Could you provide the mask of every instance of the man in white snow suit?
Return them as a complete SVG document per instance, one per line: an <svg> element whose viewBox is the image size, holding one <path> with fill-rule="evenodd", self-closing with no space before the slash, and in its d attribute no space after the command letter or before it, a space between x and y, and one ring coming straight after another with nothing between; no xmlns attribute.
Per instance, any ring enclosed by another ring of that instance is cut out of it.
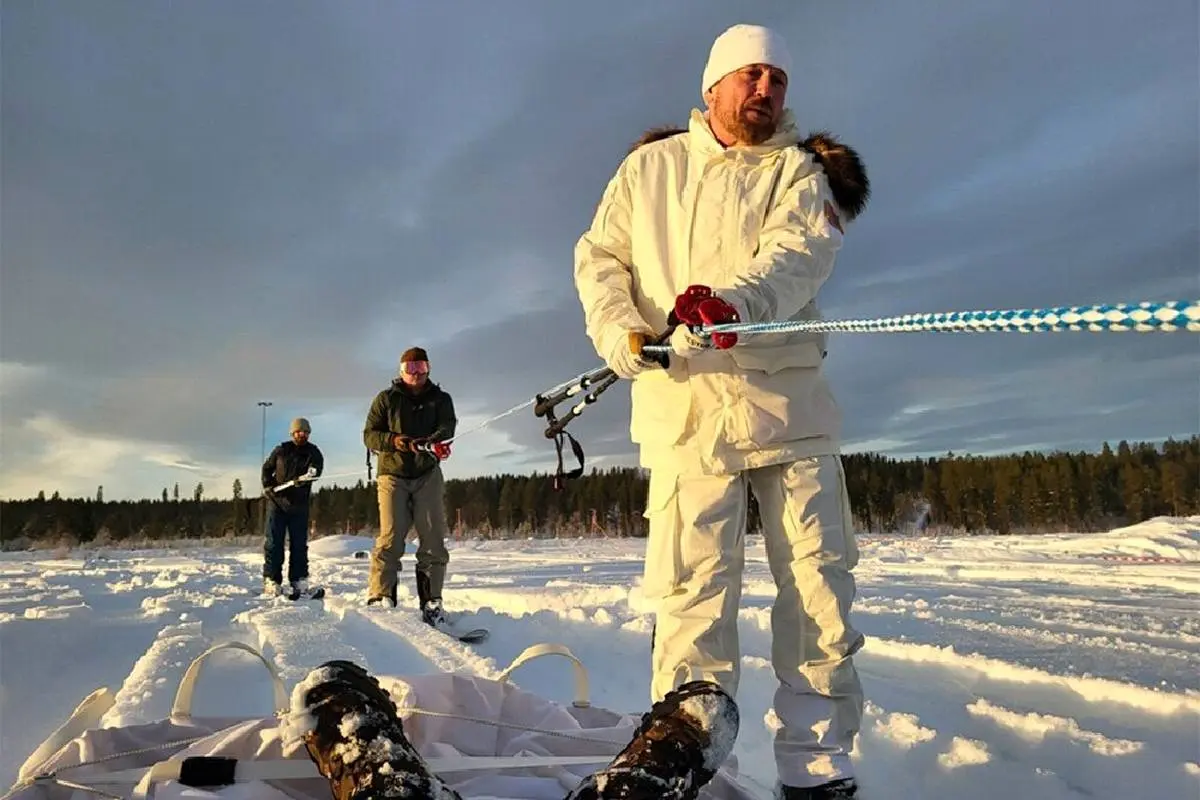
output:
<svg viewBox="0 0 1200 800"><path fill-rule="evenodd" d="M323 453L309 439L311 427L307 419L298 416L290 423L290 440L281 443L274 448L262 465L261 477L267 509L263 566L264 594L274 596L282 593L283 567L286 537L287 542L289 595L302 596L308 592L308 529L312 480L320 476L324 468ZM295 485L277 491L275 487L296 480Z"/></svg>
<svg viewBox="0 0 1200 800"><path fill-rule="evenodd" d="M381 527L372 552L368 590L368 604L397 605L397 577L409 528L417 528L416 579L419 606L427 622L436 624L443 620L442 592L449 555L444 543L448 532L444 503L445 485L440 463L450 456L450 440L454 437L457 421L451 396L430 379L430 361L424 348L411 347L401 355L398 375L390 387L375 395L364 425L363 439L367 448L378 454L377 489Z"/></svg>
<svg viewBox="0 0 1200 800"><path fill-rule="evenodd" d="M861 723L863 696L852 658L864 641L848 619L856 588L852 572L858 558L839 446L840 413L821 370L826 342L821 334L697 335L690 328L710 324L819 318L815 297L832 270L845 223L863 210L870 188L856 153L824 133L804 138L785 103L792 63L781 36L761 26L735 25L716 38L703 73L701 92L707 108L692 111L687 129L649 132L619 166L575 252L575 279L589 337L609 367L632 382L631 434L650 473L647 509L649 528L643 590L657 607L651 699L660 699L687 676L716 681L734 694L739 682L738 623L749 490L760 507L768 562L777 590L772 610L772 662L779 681L773 708L781 724L773 746L784 799L853 797L857 790L849 754ZM639 356L641 344L675 325L667 370Z"/></svg>

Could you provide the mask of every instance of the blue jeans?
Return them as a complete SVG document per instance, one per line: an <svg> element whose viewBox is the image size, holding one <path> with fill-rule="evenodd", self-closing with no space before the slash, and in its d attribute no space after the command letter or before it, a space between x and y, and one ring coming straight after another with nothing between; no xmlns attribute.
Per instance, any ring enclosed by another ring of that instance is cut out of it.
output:
<svg viewBox="0 0 1200 800"><path fill-rule="evenodd" d="M308 577L307 538L309 511L307 505L283 510L270 502L267 516L264 547L264 561L263 576L281 584L284 555L284 542L286 537L288 541L288 582L294 582Z"/></svg>

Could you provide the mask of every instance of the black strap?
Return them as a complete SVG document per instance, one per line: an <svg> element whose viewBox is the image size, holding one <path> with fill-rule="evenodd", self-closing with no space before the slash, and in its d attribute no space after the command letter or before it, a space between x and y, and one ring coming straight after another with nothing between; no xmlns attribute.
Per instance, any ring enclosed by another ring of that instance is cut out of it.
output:
<svg viewBox="0 0 1200 800"><path fill-rule="evenodd" d="M553 480L553 491L558 491L564 488L565 481L581 477L585 467L585 460L583 450L578 441L564 429L558 431L554 438L558 464L556 473ZM563 438L569 440L572 450L579 462L579 466L569 472L564 471L563 458Z"/></svg>
<svg viewBox="0 0 1200 800"><path fill-rule="evenodd" d="M180 765L179 784L199 788L229 786L235 783L237 759L228 757L212 756L194 756L183 759Z"/></svg>

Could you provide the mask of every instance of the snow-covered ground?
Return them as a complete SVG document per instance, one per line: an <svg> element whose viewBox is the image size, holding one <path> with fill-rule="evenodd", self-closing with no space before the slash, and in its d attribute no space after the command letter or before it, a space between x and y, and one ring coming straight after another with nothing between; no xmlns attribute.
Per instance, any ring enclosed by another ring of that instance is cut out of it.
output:
<svg viewBox="0 0 1200 800"><path fill-rule="evenodd" d="M866 800L992 798L1194 798L1200 796L1200 517L1158 520L1106 534L938 539L863 537L856 622L869 638L858 662L870 702L856 757ZM10 553L0 556L0 783L11 784L24 757L95 687L110 686L119 696L104 722L117 725L166 717L182 672L191 659L215 642L237 638L264 650L290 685L327 658L344 657L389 676L451 669L495 678L528 644L565 643L588 667L594 704L637 713L647 706L650 619L638 592L643 542L624 540L458 542L453 547L446 606L493 631L488 642L462 645L420 624L413 610L411 556L401 577L402 609L381 612L360 607L368 562L353 555L371 544L363 537L329 537L312 543L313 577L330 588L324 603L257 599L262 554L255 548L191 548L184 542L153 551L89 550L61 555ZM774 779L767 711L774 687L769 655L769 606L773 592L760 540L751 539L740 629L743 644L742 727L737 749L742 768L768 787ZM219 655L202 677L196 696L196 713L271 714L266 674L236 653ZM515 682L553 700L571 699L571 675L557 659L534 662L513 674Z"/></svg>

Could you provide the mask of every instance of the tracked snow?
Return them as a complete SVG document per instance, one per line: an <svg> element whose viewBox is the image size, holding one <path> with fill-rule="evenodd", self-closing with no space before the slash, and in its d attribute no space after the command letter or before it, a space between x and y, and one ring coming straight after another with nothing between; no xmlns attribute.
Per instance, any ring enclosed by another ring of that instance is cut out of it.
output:
<svg viewBox="0 0 1200 800"><path fill-rule="evenodd" d="M856 659L869 702L854 759L866 800L902 797L1008 800L1013 795L1044 798L1196 797L1200 791L1200 672L1200 518L1163 518L1109 534L911 539L893 536L863 536L854 619L868 640ZM313 722L306 709L296 707L296 690L327 659L347 658L384 677L450 670L495 678L525 648L543 641L565 644L586 665L592 704L636 715L649 708L649 632L652 622L639 590L643 540L454 541L444 601L463 627L482 625L493 632L485 644L463 645L421 623L409 572L402 573L399 609L363 609L360 600L369 560L353 556L373 544L364 536L332 536L312 542L311 571L329 593L325 600L300 603L254 596L261 582L261 552L252 547L200 547L183 542L148 551L84 549L67 554L0 553L0 735L0 780L10 784L22 759L98 684L118 690L104 724L122 725L159 719L168 714L182 673L189 661L217 641L244 641L262 649L292 693L287 723L302 733ZM736 754L740 775L768 796L774 779L770 709L776 684L771 663L770 609L775 592L760 538L748 541L746 586L738 623L743 652ZM270 682L258 663L235 653L207 664L194 701L199 714L271 714ZM515 684L565 704L576 692L572 670L562 659L539 659L513 673ZM406 691L402 682L384 679L391 692Z"/></svg>

